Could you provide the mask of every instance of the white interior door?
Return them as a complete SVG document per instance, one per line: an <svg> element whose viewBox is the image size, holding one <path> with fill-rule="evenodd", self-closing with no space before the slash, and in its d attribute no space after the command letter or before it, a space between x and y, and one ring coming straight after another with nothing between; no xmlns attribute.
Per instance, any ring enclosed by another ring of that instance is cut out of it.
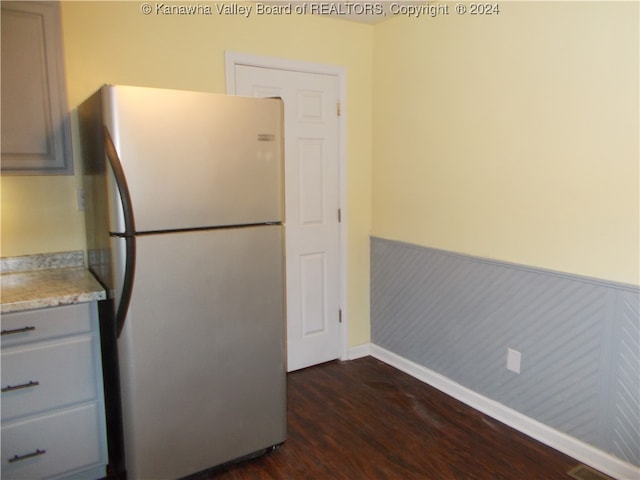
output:
<svg viewBox="0 0 640 480"><path fill-rule="evenodd" d="M285 106L285 187L287 314L287 342L288 372L341 357L340 318L340 239L339 216L339 82L337 76L241 65L235 65L235 93L239 95L282 98Z"/></svg>

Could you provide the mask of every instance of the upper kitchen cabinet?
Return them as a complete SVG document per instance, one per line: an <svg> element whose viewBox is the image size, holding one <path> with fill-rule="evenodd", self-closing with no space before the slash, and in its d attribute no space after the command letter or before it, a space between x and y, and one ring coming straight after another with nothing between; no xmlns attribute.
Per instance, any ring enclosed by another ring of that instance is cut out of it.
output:
<svg viewBox="0 0 640 480"><path fill-rule="evenodd" d="M69 118L64 71L60 7L58 2L19 2L1 1L1 116L2 120L1 139L1 165L3 174L41 175L46 174L73 174Z"/></svg>

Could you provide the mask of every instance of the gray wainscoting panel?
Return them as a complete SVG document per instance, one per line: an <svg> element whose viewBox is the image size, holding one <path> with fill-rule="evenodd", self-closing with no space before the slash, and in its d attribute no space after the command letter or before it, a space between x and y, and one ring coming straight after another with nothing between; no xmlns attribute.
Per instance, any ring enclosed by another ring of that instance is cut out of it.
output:
<svg viewBox="0 0 640 480"><path fill-rule="evenodd" d="M638 319L640 315L637 296L629 292L623 292L618 296L617 309L618 314L613 349L617 353L612 360L614 367L613 374L611 378L614 383L612 390L613 421L611 434L615 452L622 458L632 463L638 464L638 453L640 449L640 401L639 397L640 387L640 323Z"/></svg>
<svg viewBox="0 0 640 480"><path fill-rule="evenodd" d="M373 343L443 375L468 388L556 429L611 453L635 465L640 465L640 343L639 288L472 257L372 237L371 246L371 325ZM506 369L507 348L521 352L521 374Z"/></svg>

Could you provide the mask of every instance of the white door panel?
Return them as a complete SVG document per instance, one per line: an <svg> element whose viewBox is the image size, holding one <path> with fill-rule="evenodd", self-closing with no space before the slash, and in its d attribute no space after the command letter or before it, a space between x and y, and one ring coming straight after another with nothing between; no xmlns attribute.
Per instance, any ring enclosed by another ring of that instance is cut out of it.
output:
<svg viewBox="0 0 640 480"><path fill-rule="evenodd" d="M339 201L339 127L337 108L339 93L337 76L235 65L235 92L239 95L281 97L285 106L285 195L288 371L291 371L340 357L341 348L339 316L340 306L340 233L338 217Z"/></svg>

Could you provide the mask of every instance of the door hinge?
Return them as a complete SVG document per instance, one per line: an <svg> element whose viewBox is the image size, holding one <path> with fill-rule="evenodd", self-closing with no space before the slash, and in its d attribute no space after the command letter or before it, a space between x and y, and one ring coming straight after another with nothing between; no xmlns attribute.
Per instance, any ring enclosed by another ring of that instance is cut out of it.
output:
<svg viewBox="0 0 640 480"><path fill-rule="evenodd" d="M338 314L339 323L342 323L342 311L343 310L339 309L339 316Z"/></svg>
<svg viewBox="0 0 640 480"><path fill-rule="evenodd" d="M338 212L338 222L341 223L341 210L339 207Z"/></svg>
<svg viewBox="0 0 640 480"><path fill-rule="evenodd" d="M337 103L337 116L340 117L341 115L341 103L339 100Z"/></svg>

